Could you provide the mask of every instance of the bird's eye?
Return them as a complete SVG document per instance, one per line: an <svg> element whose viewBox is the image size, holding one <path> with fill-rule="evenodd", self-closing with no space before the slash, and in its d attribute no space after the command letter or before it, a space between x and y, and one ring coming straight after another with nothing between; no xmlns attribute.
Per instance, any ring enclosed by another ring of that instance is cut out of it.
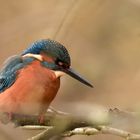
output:
<svg viewBox="0 0 140 140"><path fill-rule="evenodd" d="M63 62L59 60L58 61L57 59L55 63L59 66L63 66Z"/></svg>
<svg viewBox="0 0 140 140"><path fill-rule="evenodd" d="M63 62L59 61L58 64L59 66L63 66Z"/></svg>
<svg viewBox="0 0 140 140"><path fill-rule="evenodd" d="M69 66L61 61L59 60L60 61L56 61L56 64L61 67L64 68L69 68Z"/></svg>

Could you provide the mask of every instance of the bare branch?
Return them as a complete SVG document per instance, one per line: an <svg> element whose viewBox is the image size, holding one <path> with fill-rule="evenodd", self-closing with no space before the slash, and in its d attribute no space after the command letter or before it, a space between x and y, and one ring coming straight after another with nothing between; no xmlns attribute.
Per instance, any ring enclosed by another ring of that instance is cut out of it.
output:
<svg viewBox="0 0 140 140"><path fill-rule="evenodd" d="M90 127L76 128L73 130L69 131L63 134L65 135L62 136L67 137L69 137L73 135L91 135L102 134L100 133L105 134L110 134L114 135L119 136L128 140L140 140L140 135L131 133L129 132L114 128L106 126L98 126L98 130L97 128Z"/></svg>
<svg viewBox="0 0 140 140"><path fill-rule="evenodd" d="M39 123L37 115L31 115L33 116L18 114L13 114L11 121L17 125L15 126L21 127L19 128L30 130L43 130L41 133L33 137L28 139L29 140L48 140L51 138L61 139L65 137L69 137L73 135L89 135L106 134L110 134L114 135L119 136L128 140L136 140L140 139L140 135L139 134L135 134L127 131L127 129L123 129L121 125L126 126L131 126L135 127L135 130L139 130L140 121L140 117L139 113L123 111L119 110L115 108L116 109L110 109L108 112L108 118L104 120L102 116L101 118L101 122L99 119L100 117L96 120L93 115L93 119L91 118L92 116L82 117L78 116L74 116L70 114L58 111L52 109L48 111L45 116L44 123L42 124ZM8 123L9 121L8 117L8 113L0 113L0 120L5 123ZM107 115L102 115L105 116Z"/></svg>

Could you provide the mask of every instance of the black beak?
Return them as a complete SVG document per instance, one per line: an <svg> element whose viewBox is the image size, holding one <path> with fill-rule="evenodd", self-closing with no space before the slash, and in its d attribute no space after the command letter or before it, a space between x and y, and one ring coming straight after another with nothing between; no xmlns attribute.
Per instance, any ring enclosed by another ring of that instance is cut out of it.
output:
<svg viewBox="0 0 140 140"><path fill-rule="evenodd" d="M79 75L81 74L79 74L72 69L73 68L70 68L66 69L61 70L66 73L72 77L76 79L86 85L93 88L93 85L89 83L86 79L82 78L83 77Z"/></svg>

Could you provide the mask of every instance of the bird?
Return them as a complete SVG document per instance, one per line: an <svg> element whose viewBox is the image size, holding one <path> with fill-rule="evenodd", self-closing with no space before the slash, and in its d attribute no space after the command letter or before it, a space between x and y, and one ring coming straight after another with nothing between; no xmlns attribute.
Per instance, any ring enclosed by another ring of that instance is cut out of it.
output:
<svg viewBox="0 0 140 140"><path fill-rule="evenodd" d="M67 49L63 45L56 41L49 39L42 39L34 42L35 43L30 44L28 48L23 51L19 54L9 57L4 63L0 71L0 112L7 112L11 115L13 113L31 115L36 114L40 116L40 123L46 111L55 97L59 89L60 85L60 77L66 74L76 79L89 87L93 87L93 85L80 75L71 68L71 59Z"/></svg>

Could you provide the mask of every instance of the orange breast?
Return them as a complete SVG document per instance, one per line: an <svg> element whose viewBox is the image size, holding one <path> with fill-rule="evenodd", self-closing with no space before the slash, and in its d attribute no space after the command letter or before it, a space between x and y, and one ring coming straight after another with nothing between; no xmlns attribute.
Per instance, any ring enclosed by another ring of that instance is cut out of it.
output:
<svg viewBox="0 0 140 140"><path fill-rule="evenodd" d="M39 61L34 61L32 64L23 69L19 71L19 73L18 77L16 81L11 87L0 94L0 110L3 110L7 112L11 112L27 114L36 114L44 112L48 107L49 105L56 95L60 85L60 79L56 78L56 77L53 71L48 69L41 66Z"/></svg>

